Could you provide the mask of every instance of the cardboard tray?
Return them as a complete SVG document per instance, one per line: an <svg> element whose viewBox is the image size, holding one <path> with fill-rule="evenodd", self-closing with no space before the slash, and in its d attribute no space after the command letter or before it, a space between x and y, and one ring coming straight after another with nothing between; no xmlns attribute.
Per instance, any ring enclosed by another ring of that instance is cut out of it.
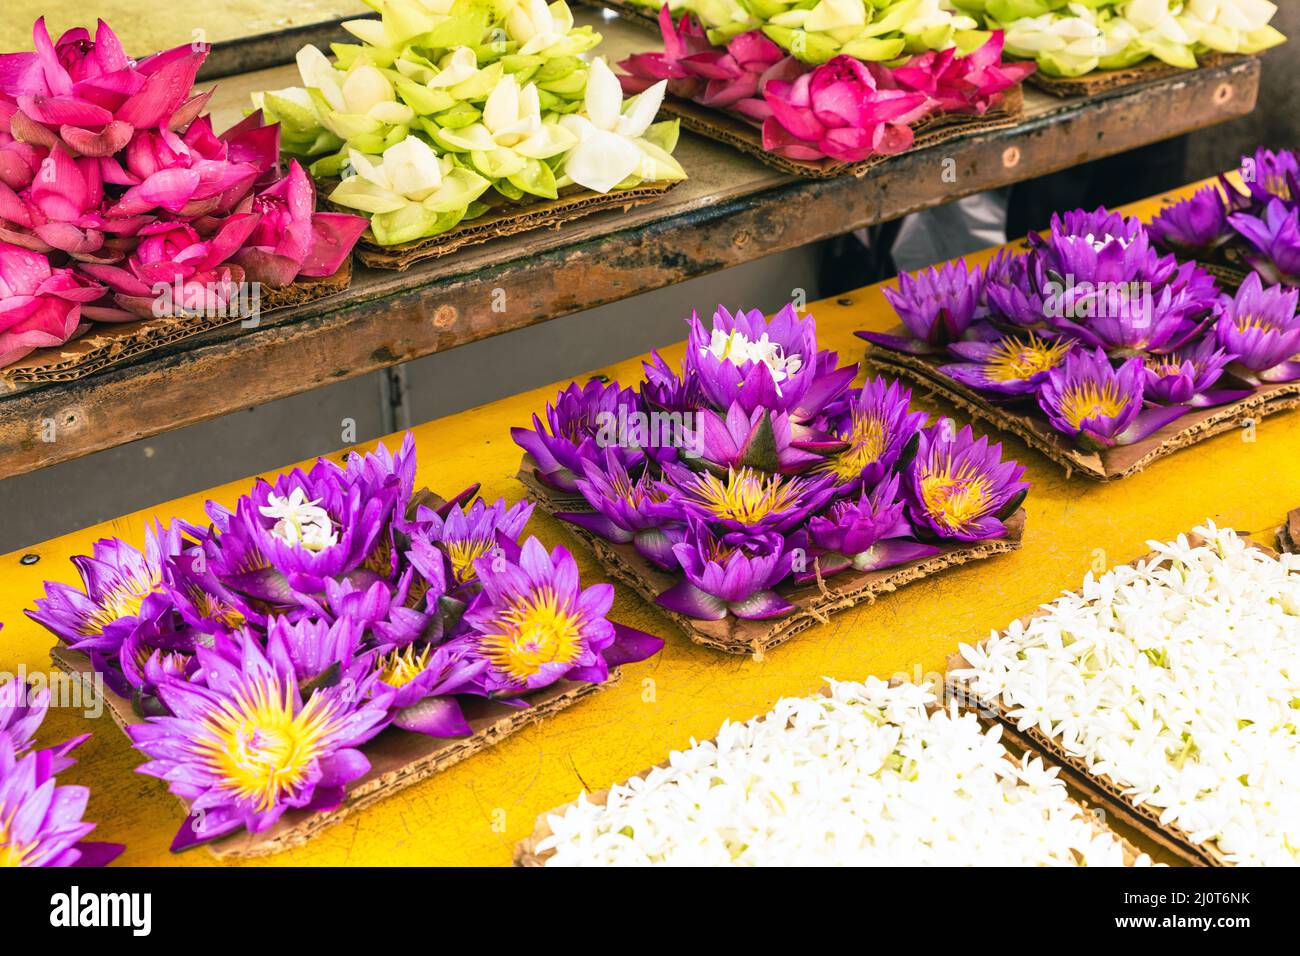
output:
<svg viewBox="0 0 1300 956"><path fill-rule="evenodd" d="M660 110L677 117L687 129L734 147L787 174L818 179L850 175L859 178L899 154L879 154L857 163L846 163L827 158L816 161L791 160L771 153L763 147L761 130L742 117L672 96L666 96ZM1006 91L1000 105L981 116L947 114L922 120L914 126L915 142L906 152L927 148L966 136L1013 127L1019 122L1023 109L1023 89L1018 85Z"/></svg>
<svg viewBox="0 0 1300 956"><path fill-rule="evenodd" d="M615 544L566 521L567 530L582 542L609 576L623 583L674 621L693 643L736 655L754 655L756 659L816 624L828 623L830 615L864 602L873 603L877 597L950 567L1020 549L1026 514L1022 507L1007 521L1008 537L946 548L937 556L874 572L845 571L830 578L802 586L782 585L776 589L798 609L780 620L745 621L730 615L721 621L698 620L658 606L654 599L678 580L675 575L656 569L630 545ZM534 461L526 454L516 478L525 486L531 499L546 513L593 510L584 499L560 495L536 478Z"/></svg>
<svg viewBox="0 0 1300 956"><path fill-rule="evenodd" d="M95 323L87 334L61 346L39 349L0 371L0 379L11 388L20 385L75 381L136 356L180 342L219 327L241 321L240 316L165 316L121 323ZM281 289L264 289L260 295L260 315L325 298L349 288L352 272L350 256L334 275L326 277L301 279Z"/></svg>
<svg viewBox="0 0 1300 956"><path fill-rule="evenodd" d="M971 416L1013 434L1063 468L1068 478L1075 473L1097 481L1121 480L1138 473L1153 462L1179 450L1277 412L1300 407L1300 381L1260 386L1251 396L1236 402L1211 408L1195 409L1139 442L1098 452L1080 450L1051 427L1042 413L1011 410L994 403L976 391L941 374L937 367L952 360L939 356L914 356L869 344L866 361L891 375L907 378L957 406ZM900 325L891 333L905 334Z"/></svg>
<svg viewBox="0 0 1300 956"><path fill-rule="evenodd" d="M1122 786L1107 775L1093 775L1083 759L1068 754L1057 742L1036 728L1020 731L1009 716L1010 710L1000 700L992 701L979 698L965 681L956 680L950 676L946 682L947 695L956 697L963 707L973 710L984 724L1000 723L1003 728L1004 738L1022 750L1031 750L1040 755L1049 763L1060 767L1064 779L1089 799L1180 859L1191 865L1220 867L1233 865L1213 842L1194 843L1187 832L1175 824L1160 824L1158 811L1147 805L1137 805L1126 795ZM959 651L947 657L947 672L971 667ZM1041 607L1036 611L1020 618L1019 623L1024 624L1049 612ZM1156 558L1155 553L1148 553L1128 563L1132 565ZM1247 543L1276 558L1276 551L1253 542ZM1188 532L1188 540L1194 544L1204 540L1199 536Z"/></svg>
<svg viewBox="0 0 1300 956"><path fill-rule="evenodd" d="M356 254L363 264L375 268L404 271L416 263L445 256L465 247L487 242L493 239L545 228L558 229L565 223L608 209L627 210L656 200L678 183L674 182L656 182L602 194L579 187L564 190L557 200L539 200L516 203L501 197L487 213L437 236L391 246L377 245L368 229L358 244Z"/></svg>
<svg viewBox="0 0 1300 956"><path fill-rule="evenodd" d="M1276 536L1278 550L1287 553L1300 554L1300 507L1289 512L1285 522L1279 529Z"/></svg>
<svg viewBox="0 0 1300 956"><path fill-rule="evenodd" d="M563 815L577 804L575 799L555 809L538 815L533 833L516 845L513 858L516 867L532 868L545 866L555 851L549 850L539 853L536 848L541 841L553 835L548 818L554 815ZM1121 844L1125 866L1133 866L1140 854L1139 850L1121 835L1102 824L1092 811L1094 807L1072 792L1069 800L1077 804L1094 831L1100 834L1109 834ZM603 806L608 799L611 788L606 788L589 796L589 802ZM634 776L645 779L654 767L642 771ZM828 696L828 688L824 688L819 692L824 696ZM665 760L657 768L665 768L670 765ZM1013 755L1008 753L1007 759L1015 761Z"/></svg>
<svg viewBox="0 0 1300 956"><path fill-rule="evenodd" d="M271 827L258 835L242 830L204 845L220 859L238 859L264 856L295 848L346 817L458 763L534 723L538 723L619 681L621 674L612 668L609 679L602 684L562 681L528 696L531 706L523 709L485 700L466 700L462 705L474 734L466 738L438 739L389 727L361 748L371 764L371 770L350 785L344 803L334 811L321 813L290 809ZM51 650L52 663L68 674L88 678L92 670L86 655L59 645ZM106 689L104 695L110 715L120 728L143 721L130 702ZM188 801L177 798L188 814Z"/></svg>
<svg viewBox="0 0 1300 956"><path fill-rule="evenodd" d="M1041 91L1060 97L1092 96L1124 88L1191 72L1186 69L1169 65L1152 57L1131 67L1113 70L1097 70L1076 78L1065 78L1048 76L1038 69L1026 79ZM1215 67L1243 58L1245 56L1210 53L1199 57L1200 69Z"/></svg>

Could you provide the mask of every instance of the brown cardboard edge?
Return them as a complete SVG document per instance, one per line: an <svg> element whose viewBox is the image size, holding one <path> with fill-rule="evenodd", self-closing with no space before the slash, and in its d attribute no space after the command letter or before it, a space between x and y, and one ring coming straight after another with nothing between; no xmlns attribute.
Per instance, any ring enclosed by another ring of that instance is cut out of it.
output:
<svg viewBox="0 0 1300 956"><path fill-rule="evenodd" d="M1040 90L1058 97L1091 96L1110 91L1196 71L1170 65L1153 57L1131 67L1112 70L1097 70L1076 78L1051 77L1036 69L1027 80ZM1209 69L1245 56L1210 53L1201 56L1197 69Z"/></svg>
<svg viewBox="0 0 1300 956"><path fill-rule="evenodd" d="M553 816L563 816L578 803L576 799L549 811L539 814L536 818L533 832L515 845L512 861L516 867L527 868L545 867L554 850L537 852L538 843L554 834L548 819ZM1067 798L1078 807L1081 815L1096 834L1108 834L1120 844L1125 865L1132 868L1140 855L1139 850L1120 833L1100 822L1092 812L1088 802L1071 792ZM589 802L602 806L607 802L612 786L588 795ZM666 760L653 767L641 771L633 776L644 780L654 769L667 767L670 763ZM1009 748L1005 748L1007 760L1016 760ZM823 696L829 696L829 687L824 687L818 692Z"/></svg>
<svg viewBox="0 0 1300 956"><path fill-rule="evenodd" d="M1276 537L1279 552L1295 554L1300 554L1300 507L1289 511L1285 521L1278 530Z"/></svg>
<svg viewBox="0 0 1300 956"><path fill-rule="evenodd" d="M753 654L757 658L817 624L827 624L831 615L865 602L873 604L877 597L952 567L1016 550L1021 546L1026 513L1022 507L1007 521L1008 537L945 549L941 554L896 567L874 572L843 572L827 581L788 590L783 595L799 610L776 621L743 621L730 616L721 621L700 621L658 606L655 598L677 579L654 568L630 546L612 543L566 521L566 529L581 541L610 576L623 583L672 620L693 643L735 655ZM550 515L569 510L591 510L584 501L556 495L535 476L535 467L526 454L516 477L543 511Z"/></svg>
<svg viewBox="0 0 1300 956"><path fill-rule="evenodd" d="M828 158L816 161L791 160L771 153L763 147L760 130L741 117L673 96L665 96L661 111L677 117L687 129L735 148L784 173L809 178L823 179L850 175L860 178L898 154L880 154L856 163L843 163ZM1023 90L1019 84L1006 91L999 107L980 116L948 114L922 121L914 127L915 141L905 152L927 148L966 136L1013 127L1018 123L1023 112Z"/></svg>
<svg viewBox="0 0 1300 956"><path fill-rule="evenodd" d="M372 765L370 771L351 786L343 804L334 811L317 813L290 809L271 829L257 835L242 831L205 845L218 859L245 859L265 856L296 848L342 820L476 754L519 731L573 705L596 692L617 684L622 675L616 667L604 683L561 682L530 696L532 705L525 710L492 703L481 708L492 715L469 718L475 732L471 737L442 740L388 729L362 748ZM51 649L51 658L55 665L70 675L87 677L92 670L86 656L60 645ZM106 689L103 693L112 719L125 732L127 725L141 722L130 702ZM188 814L187 801L176 798Z"/></svg>
<svg viewBox="0 0 1300 956"><path fill-rule="evenodd" d="M1246 421L1300 407L1300 381L1262 386L1251 397L1215 408L1196 409L1140 442L1096 453L1074 449L1044 421L1034 416L1007 412L965 386L937 372L937 361L870 345L866 358L872 365L920 384L970 415L1014 435L1064 469L1069 479L1075 472L1098 481L1122 480L1142 471L1153 462L1219 434L1236 429Z"/></svg>
<svg viewBox="0 0 1300 956"><path fill-rule="evenodd" d="M624 211L654 201L676 186L678 182L658 182L601 194L582 188L554 200L540 200L523 203L504 203L479 218L460 225L441 235L388 247L380 246L365 237L357 246L357 255L362 263L373 268L404 271L417 262L443 257L466 247L534 230L560 227L564 224L604 210L620 208Z"/></svg>
<svg viewBox="0 0 1300 956"><path fill-rule="evenodd" d="M951 672L970 667L969 663L959 651L949 654L946 663L945 691L949 698L956 698L963 707L975 713L983 725L1001 724L1004 734L1021 749L1033 751L1060 768L1070 783L1146 837L1191 865L1221 867L1234 866L1212 842L1198 844L1192 841L1189 834L1176 824L1160 824L1158 813L1150 806L1134 804L1119 784L1108 776L1092 774L1083 760L1071 755L1035 727L1022 732L1009 716L1010 710L1000 701L989 701L976 696L967 682L950 677ZM1045 605L1016 620L1023 625L1048 612ZM1246 538L1249 546L1276 558L1277 551ZM1157 559L1155 552L1149 552L1129 562L1130 566ZM1189 531L1186 536L1194 545L1204 539Z"/></svg>
<svg viewBox="0 0 1300 956"><path fill-rule="evenodd" d="M198 317L163 317L118 324L99 323L86 335L63 346L39 349L0 372L0 376L12 385L25 385L75 381L129 359L239 321L240 317L202 316ZM353 275L350 255L333 275L324 277L301 279L281 289L267 289L261 294L260 315L326 298L347 289Z"/></svg>

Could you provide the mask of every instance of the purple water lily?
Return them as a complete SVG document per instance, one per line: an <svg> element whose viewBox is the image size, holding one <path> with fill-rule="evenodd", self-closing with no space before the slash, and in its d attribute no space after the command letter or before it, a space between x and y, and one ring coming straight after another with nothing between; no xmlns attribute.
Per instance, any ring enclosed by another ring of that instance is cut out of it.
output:
<svg viewBox="0 0 1300 956"><path fill-rule="evenodd" d="M1172 256L1162 258L1151 248L1147 230L1138 220L1100 208L1092 213L1077 210L1053 216L1047 236L1031 233L1028 240L1049 279L1066 290L1096 291L1117 284L1144 283L1157 290L1168 281L1178 265Z"/></svg>
<svg viewBox="0 0 1300 956"><path fill-rule="evenodd" d="M489 506L478 498L468 508L454 507L443 518L424 506L418 509L411 535L413 541L424 540L438 547L446 556L453 586L462 587L476 581L476 560L500 548L502 537L511 541L518 538L533 513L534 505L527 500L508 507L502 498ZM616 451L610 451L611 458L622 461Z"/></svg>
<svg viewBox="0 0 1300 956"><path fill-rule="evenodd" d="M74 649L109 655L114 654L141 618L158 613L157 605L168 606L170 602L161 589L164 561L181 552L188 526L178 522L168 526L146 526L144 552L117 539L102 539L94 543L91 556L74 556L72 560L82 578L82 588L56 582L46 582L46 597L35 600L36 609L25 612L30 618L45 627Z"/></svg>
<svg viewBox="0 0 1300 956"><path fill-rule="evenodd" d="M857 500L843 499L833 502L823 516L813 517L809 523L810 540L817 552L815 572L795 573L795 582L804 583L818 576L827 577L850 568L860 571L877 571L940 553L941 548L907 539L915 533L904 514L905 504L898 496L900 477L897 473L868 493L864 491Z"/></svg>
<svg viewBox="0 0 1300 956"><path fill-rule="evenodd" d="M765 471L793 474L805 471L822 460L826 451L833 450L842 444L804 425L792 424L788 413L759 408L748 414L738 401L724 415L708 408L698 414L696 440L688 456L694 455L709 470L722 474L729 469L749 466Z"/></svg>
<svg viewBox="0 0 1300 956"><path fill-rule="evenodd" d="M489 660L477 654L475 643L466 637L438 645L419 641L381 651L375 661L374 672L377 688L393 692L390 707L394 727L434 737L464 737L474 732L455 695L472 689L489 666Z"/></svg>
<svg viewBox="0 0 1300 956"><path fill-rule="evenodd" d="M1245 279L1235 296L1223 296L1216 309L1215 339L1220 347L1236 356L1236 367L1245 371L1256 381L1270 383L1292 381L1300 377L1300 316L1296 315L1300 289L1289 289L1275 285L1265 289L1258 274L1252 273Z"/></svg>
<svg viewBox="0 0 1300 956"><path fill-rule="evenodd" d="M724 477L709 472L693 473L679 467L669 471L665 488L671 492L672 502L684 512L721 529L749 534L786 533L800 525L825 505L835 493L835 476L831 474L785 476L764 472L748 467L729 469Z"/></svg>
<svg viewBox="0 0 1300 956"><path fill-rule="evenodd" d="M1187 405L1143 408L1145 374L1142 358L1130 358L1116 370L1102 350L1075 349L1066 358L1062 365L1052 370L1038 392L1038 402L1053 427L1086 448L1097 449L1129 444L1141 440L1187 412Z"/></svg>
<svg viewBox="0 0 1300 956"><path fill-rule="evenodd" d="M6 733L0 731L0 840L0 867L92 867L106 865L122 853L125 848L120 844L90 842L83 840L96 826L82 820L90 794L88 787L58 785L54 774L69 763L55 750L38 750L22 756Z"/></svg>
<svg viewBox="0 0 1300 956"><path fill-rule="evenodd" d="M1164 405L1190 405L1194 407L1209 407L1236 401L1249 396L1254 389L1212 389L1219 382L1227 365L1235 356L1219 347L1214 337L1207 337L1195 345L1164 356L1149 356L1145 361L1144 399L1148 402Z"/></svg>
<svg viewBox="0 0 1300 956"><path fill-rule="evenodd" d="M556 401L546 407L547 424L534 414L532 429L513 427L510 432L514 441L534 458L538 478L561 491L576 492L576 478L583 473L582 460L593 456L598 448L616 448L628 470L636 467L646 458L643 449L628 439L632 437L629 423L639 421L634 416L645 416L639 398L633 390L621 388L617 382L606 383L593 379L581 388L576 382L558 394Z"/></svg>
<svg viewBox="0 0 1300 956"><path fill-rule="evenodd" d="M1199 190L1190 197L1164 209L1152 219L1147 228L1152 238L1164 248L1182 255L1201 260L1210 258L1236 234L1228 221L1228 210L1219 187L1212 185Z"/></svg>
<svg viewBox="0 0 1300 956"><path fill-rule="evenodd" d="M1242 254L1256 272L1271 284L1283 284L1293 287L1300 286L1300 205L1289 207L1281 199L1270 200L1260 217L1241 211L1229 216L1230 223L1253 248Z"/></svg>
<svg viewBox="0 0 1300 956"><path fill-rule="evenodd" d="M215 648L196 648L202 680L161 679L156 689L171 714L126 727L136 747L152 758L137 771L166 780L170 791L189 802L191 811L172 844L175 851L225 835L243 826L255 834L268 828L289 808L332 809L342 802L346 785L366 773L371 765L358 748L388 724L387 698L362 696L343 686L317 689L304 699L292 667L271 661L252 637L217 638Z"/></svg>
<svg viewBox="0 0 1300 956"><path fill-rule="evenodd" d="M673 547L684 577L656 598L657 603L669 610L697 619L722 621L729 613L743 619L761 620L784 616L794 610L794 606L772 589L791 574L796 552L782 535L775 533L717 537L705 523L691 519L684 541Z"/></svg>
<svg viewBox="0 0 1300 956"><path fill-rule="evenodd" d="M715 313L711 328L706 330L696 315L692 315L683 374L695 377L703 394L716 409L723 412L738 403L747 415L759 409L788 413L794 421L805 421L848 386L856 372L856 366L837 368L834 353L820 353L817 348L815 322L812 316L801 317L789 303L768 321L758 310L739 310L733 315L720 306Z"/></svg>
<svg viewBox="0 0 1300 956"><path fill-rule="evenodd" d="M1044 325L1048 311L1041 291L1047 283L1038 255L1025 254L1004 256L1000 252L987 269L984 288L985 304L991 323L1002 326L1009 326L1019 329L1037 329Z"/></svg>
<svg viewBox="0 0 1300 956"><path fill-rule="evenodd" d="M908 338L888 334L860 331L855 334L867 341L893 350L916 353L939 349L962 339L981 316L980 306L984 296L984 277L981 269L968 267L963 259L910 275L899 275L899 289L884 288L883 293L912 337Z"/></svg>
<svg viewBox="0 0 1300 956"><path fill-rule="evenodd" d="M663 647L660 639L610 622L606 616L613 602L613 586L601 583L582 589L574 557L561 546L548 553L538 539L530 537L523 545L517 561L479 558L476 571L488 600L470 609L465 616L478 655L488 663L480 678L485 693L508 696L550 685L561 679L603 682L612 665L645 659Z"/></svg>
<svg viewBox="0 0 1300 956"><path fill-rule="evenodd" d="M1005 521L1017 510L1030 484L1022 480L1026 469L1016 461L1002 461L1000 443L989 445L987 435L975 440L969 425L954 435L945 423L922 430L915 456L904 471L903 494L912 526L940 539L974 542L1006 535Z"/></svg>
<svg viewBox="0 0 1300 956"><path fill-rule="evenodd" d="M949 346L949 351L964 361L942 366L938 370L959 383L978 391L1003 396L1022 396L1035 392L1051 370L1059 366L1075 343L1072 339L1064 337L1045 338L1030 332L1005 337L993 342L964 342Z"/></svg>
<svg viewBox="0 0 1300 956"><path fill-rule="evenodd" d="M1289 205L1300 201L1300 160L1294 152L1287 150L1273 151L1261 146L1252 156L1243 157L1241 172L1241 177L1256 204L1266 205L1278 198Z"/></svg>
<svg viewBox="0 0 1300 956"><path fill-rule="evenodd" d="M911 391L896 380L877 377L866 382L863 387L835 404L829 412L828 432L846 445L842 450L831 455L819 469L834 475L839 494L852 494L862 485L872 487L882 480L893 468L910 441L917 435L927 418L924 412L910 410Z"/></svg>
<svg viewBox="0 0 1300 956"><path fill-rule="evenodd" d="M664 570L674 570L677 566L672 547L680 540L678 508L670 504L671 493L647 471L634 480L623 466L621 460L607 448L598 458L586 463L584 476L576 482L579 491L596 512L561 512L555 516L616 543L632 544L642 556Z"/></svg>

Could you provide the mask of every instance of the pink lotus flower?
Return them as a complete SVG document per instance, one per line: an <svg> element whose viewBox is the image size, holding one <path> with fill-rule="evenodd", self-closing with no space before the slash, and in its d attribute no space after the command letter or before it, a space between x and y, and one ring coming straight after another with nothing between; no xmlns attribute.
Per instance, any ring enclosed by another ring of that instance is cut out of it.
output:
<svg viewBox="0 0 1300 956"><path fill-rule="evenodd" d="M235 258L243 268L249 280L260 282L272 287L287 285L298 275L317 277L331 275L338 270L367 225L367 218L347 214L315 212L315 190L311 180L296 160L291 162L287 175L252 198L251 208L260 217L257 226Z"/></svg>
<svg viewBox="0 0 1300 956"><path fill-rule="evenodd" d="M765 85L764 97L773 114L763 122L763 148L791 159L813 161L827 157L843 162L859 162L876 153L898 153L910 147L914 139L909 125L928 113L930 100L924 93L878 88L874 74L862 61L841 54L791 82L772 80Z"/></svg>
<svg viewBox="0 0 1300 956"><path fill-rule="evenodd" d="M228 262L258 225L258 216L242 212L228 217L210 239L203 239L193 226L184 223L158 222L142 227L140 243L127 261L120 265L101 263L82 263L81 270L99 280L112 291L111 302L98 303L84 310L89 317L102 321L127 321L159 314L175 314L181 306L210 313L222 309L238 291L238 286L244 279L244 270ZM170 296L172 308L156 308L163 295Z"/></svg>
<svg viewBox="0 0 1300 956"><path fill-rule="evenodd" d="M127 56L113 31L100 20L93 42L85 29L70 30L52 44L42 16L33 27L35 52L0 55L0 91L17 106L9 118L8 131L17 139L45 149L60 144L74 154L98 157L110 156L127 145L137 130L157 128L183 129L198 115L211 93L190 96L195 77L207 53L184 45L137 62Z"/></svg>
<svg viewBox="0 0 1300 956"><path fill-rule="evenodd" d="M0 241L0 367L16 361L37 348L62 345L76 334L81 324L81 304L99 298L103 290L66 269L52 269L46 255Z"/></svg>
<svg viewBox="0 0 1300 956"><path fill-rule="evenodd" d="M955 48L938 51L929 51L913 58L907 64L892 71L892 78L898 88L923 93L929 98L932 112L983 114L1000 103L1003 93L1023 80L1037 68L1032 61L1002 62L1004 35L1002 31L994 31L989 40L966 56L958 56Z"/></svg>
<svg viewBox="0 0 1300 956"><path fill-rule="evenodd" d="M625 92L630 95L641 92L661 80L668 80L668 93L681 98L695 100L703 105L735 112L758 124L772 114L761 96L764 86L771 79L791 81L809 69L758 30L737 35L724 48L712 46L699 22L687 13L675 25L667 7L660 10L660 26L664 42L664 52L633 54L619 64L629 75L619 77Z"/></svg>
<svg viewBox="0 0 1300 956"><path fill-rule="evenodd" d="M92 158L74 158L60 145L46 151L29 186L21 193L16 193L5 184L0 184L0 239L39 252L61 251L76 255L89 255L97 252L104 244L103 220L100 211L104 196L99 160Z"/></svg>

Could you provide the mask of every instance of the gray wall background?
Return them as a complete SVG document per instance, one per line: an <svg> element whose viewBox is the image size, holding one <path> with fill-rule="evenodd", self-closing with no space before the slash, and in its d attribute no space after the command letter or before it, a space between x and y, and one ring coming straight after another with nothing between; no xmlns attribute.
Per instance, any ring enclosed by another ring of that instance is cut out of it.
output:
<svg viewBox="0 0 1300 956"><path fill-rule="evenodd" d="M383 374L373 374L22 476L0 481L0 553L17 550L60 534L200 490L343 447L342 420L355 420L358 442L386 433L386 385ZM407 411L413 424L444 416L598 367L684 338L682 320L694 309L711 311L717 303L774 311L789 299L793 289L805 289L809 299L818 297L815 248L782 254L672 287L418 360L406 365ZM1241 154L1262 143L1277 147L1300 147L1300 115L1295 108L1300 91L1300 2L1284 0L1275 24L1297 40L1267 55L1259 106L1254 115L1192 136L1187 180L1201 178L1235 165ZM912 242L912 250L933 249L936 260L989 244L987 236L962 235L951 223L953 213L939 211L909 224L906 235L945 235L946 244ZM909 269L926 264L907 254L899 259Z"/></svg>

